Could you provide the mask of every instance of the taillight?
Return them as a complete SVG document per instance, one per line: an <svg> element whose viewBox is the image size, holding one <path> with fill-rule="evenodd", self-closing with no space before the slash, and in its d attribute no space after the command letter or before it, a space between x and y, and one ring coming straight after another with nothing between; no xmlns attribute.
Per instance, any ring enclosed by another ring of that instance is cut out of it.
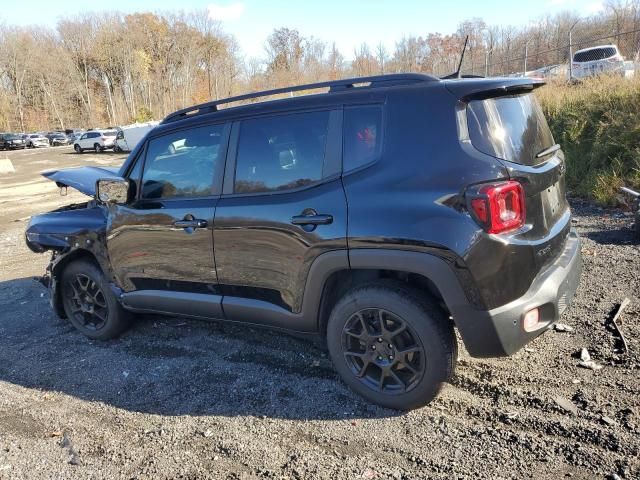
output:
<svg viewBox="0 0 640 480"><path fill-rule="evenodd" d="M476 221L489 233L502 233L520 228L524 225L526 216L524 189L520 183L512 180L504 182L482 185L474 188L467 193L469 201L468 206Z"/></svg>
<svg viewBox="0 0 640 480"><path fill-rule="evenodd" d="M107 137L102 136L99 138L103 141L106 141L107 139Z"/></svg>

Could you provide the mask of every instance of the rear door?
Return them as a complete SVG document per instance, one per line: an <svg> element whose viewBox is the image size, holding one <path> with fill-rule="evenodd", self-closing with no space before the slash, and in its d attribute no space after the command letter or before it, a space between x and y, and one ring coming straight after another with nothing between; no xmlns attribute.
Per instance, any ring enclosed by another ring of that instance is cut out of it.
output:
<svg viewBox="0 0 640 480"><path fill-rule="evenodd" d="M341 164L341 110L320 110L307 112L272 115L239 121L233 124L222 196L217 208L214 227L215 253L218 280L224 295L223 304L226 316L233 320L272 323L277 322L247 315L244 307L249 306L285 313L300 313L308 273L315 260L325 252L347 248L347 207L340 176ZM279 325L294 329L297 325Z"/></svg>
<svg viewBox="0 0 640 480"><path fill-rule="evenodd" d="M137 292L127 296L126 303L131 307L215 318L222 318L213 251L213 221L220 190L229 129L227 124L201 126L179 130L150 138L128 176L137 192L135 200L124 206L116 206L111 212L107 238L107 245L112 267L119 282L128 292Z"/></svg>

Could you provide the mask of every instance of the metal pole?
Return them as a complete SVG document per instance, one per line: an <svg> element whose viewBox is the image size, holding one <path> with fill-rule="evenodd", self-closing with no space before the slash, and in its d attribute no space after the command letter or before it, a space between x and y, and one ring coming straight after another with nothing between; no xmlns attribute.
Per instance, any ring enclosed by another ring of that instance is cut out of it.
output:
<svg viewBox="0 0 640 480"><path fill-rule="evenodd" d="M485 52L485 77L488 77L488 61L489 51Z"/></svg>
<svg viewBox="0 0 640 480"><path fill-rule="evenodd" d="M523 77L526 77L527 67L528 46L528 41L527 43L525 43L524 63L523 70Z"/></svg>
<svg viewBox="0 0 640 480"><path fill-rule="evenodd" d="M569 81L571 81L573 77L572 66L573 59L572 48L572 32L570 28L568 35L569 43Z"/></svg>

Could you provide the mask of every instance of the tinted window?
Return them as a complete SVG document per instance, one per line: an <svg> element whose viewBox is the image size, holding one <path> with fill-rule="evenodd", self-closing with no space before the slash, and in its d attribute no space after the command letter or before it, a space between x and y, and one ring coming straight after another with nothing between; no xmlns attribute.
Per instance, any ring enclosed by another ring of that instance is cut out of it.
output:
<svg viewBox="0 0 640 480"><path fill-rule="evenodd" d="M582 52L579 52L574 55L574 62L586 62L606 59L612 57L616 55L616 50L612 47L606 47L604 48L598 48Z"/></svg>
<svg viewBox="0 0 640 480"><path fill-rule="evenodd" d="M373 105L369 106L345 107L344 115L343 160L344 166L344 170L350 170L372 162L378 159L381 153L382 145L382 107L378 105Z"/></svg>
<svg viewBox="0 0 640 480"><path fill-rule="evenodd" d="M252 193L285 190L305 186L321 179L329 119L329 111L324 111L254 119L243 121L241 127L236 166L234 192L239 193Z"/></svg>
<svg viewBox="0 0 640 480"><path fill-rule="evenodd" d="M474 101L470 102L467 108L467 119L470 139L474 147L484 153L510 161L528 165L534 164L545 160L545 158L535 158L538 153L555 144L541 108L533 94L507 96Z"/></svg>
<svg viewBox="0 0 640 480"><path fill-rule="evenodd" d="M128 175L128 178L130 182L132 192L137 192L138 186L140 179L142 170L142 166L144 162L144 158L145 158L143 154L139 154L135 162Z"/></svg>
<svg viewBox="0 0 640 480"><path fill-rule="evenodd" d="M202 127L176 132L150 140L148 146L142 181L142 198L152 199L211 195L212 191L214 172L219 160L219 150L223 129L222 125Z"/></svg>
<svg viewBox="0 0 640 480"><path fill-rule="evenodd" d="M117 135L117 131L113 130L107 130L109 131L104 131L103 130L102 135L107 136L115 136Z"/></svg>

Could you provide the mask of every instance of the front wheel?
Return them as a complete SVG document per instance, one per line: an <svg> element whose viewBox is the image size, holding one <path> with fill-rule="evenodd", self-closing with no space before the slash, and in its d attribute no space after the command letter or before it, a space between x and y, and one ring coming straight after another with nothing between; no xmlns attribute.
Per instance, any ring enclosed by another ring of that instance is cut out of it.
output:
<svg viewBox="0 0 640 480"><path fill-rule="evenodd" d="M61 289L64 311L73 326L86 336L93 339L104 340L116 337L128 327L130 319L130 313L123 309L111 289L104 275L95 263L81 259L72 262L65 267L62 273Z"/></svg>
<svg viewBox="0 0 640 480"><path fill-rule="evenodd" d="M346 383L355 391L370 401L384 407L402 410L408 410L426 405L437 395L443 384L453 376L457 354L457 346L452 324L442 310L430 297L399 282L377 282L352 289L341 298L332 311L327 328L327 341L330 355L336 369Z"/></svg>

